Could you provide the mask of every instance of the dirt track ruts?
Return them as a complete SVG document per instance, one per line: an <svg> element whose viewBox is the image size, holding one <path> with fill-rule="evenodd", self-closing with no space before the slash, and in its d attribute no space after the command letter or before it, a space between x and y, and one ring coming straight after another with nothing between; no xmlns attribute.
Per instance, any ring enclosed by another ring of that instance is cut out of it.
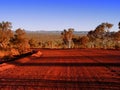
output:
<svg viewBox="0 0 120 90"><path fill-rule="evenodd" d="M12 68L7 69L0 72L0 90L80 90L82 89L86 90L90 89L95 90L99 90L103 89L114 90L112 89L119 90L120 88L120 51L118 50L107 50L93 49L68 49L64 50L40 49L40 51L44 54L40 57L36 57L30 56L14 61L13 61L6 64L14 65L14 67Z"/></svg>

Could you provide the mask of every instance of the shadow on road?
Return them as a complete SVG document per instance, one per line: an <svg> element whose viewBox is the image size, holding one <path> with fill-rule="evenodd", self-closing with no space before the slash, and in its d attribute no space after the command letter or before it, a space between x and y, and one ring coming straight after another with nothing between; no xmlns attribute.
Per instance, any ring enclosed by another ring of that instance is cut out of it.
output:
<svg viewBox="0 0 120 90"><path fill-rule="evenodd" d="M110 55L94 56L88 56L90 55L84 56L45 56L45 55L41 57L31 57L33 56L27 57L30 61L28 62L22 63L15 59L17 59L21 58L34 54L32 53L36 53L34 52L30 53L32 52L25 54L20 56L13 59L12 62L8 62L8 63L13 64L17 66L65 66L63 67L68 66L75 66L73 67L77 66L76 67L80 66L78 67L83 66L94 66L92 67L97 66L95 67L100 66L115 66L120 67L119 57L120 57L119 55Z"/></svg>
<svg viewBox="0 0 120 90"><path fill-rule="evenodd" d="M17 66L63 66L61 67L65 66L63 67L69 66L80 67L84 66L85 67L89 66L87 67L91 66L92 67L97 67L97 66L101 67L108 66L115 66L120 67L120 63L90 63L86 62L88 63L84 63L72 62L74 63L68 62L67 63L61 62L44 62L34 63L36 62L32 63L28 62L26 63L22 63L14 61L15 62L13 62L9 64L13 64Z"/></svg>

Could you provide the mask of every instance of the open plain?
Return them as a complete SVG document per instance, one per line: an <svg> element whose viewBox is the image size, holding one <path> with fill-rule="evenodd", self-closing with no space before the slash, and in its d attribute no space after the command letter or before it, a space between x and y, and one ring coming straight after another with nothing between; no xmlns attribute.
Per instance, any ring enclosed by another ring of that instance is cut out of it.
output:
<svg viewBox="0 0 120 90"><path fill-rule="evenodd" d="M9 67L0 71L0 90L120 90L120 50L112 50L92 49L36 49L42 52L42 55L38 56L33 55L29 56L13 61L5 63L6 65L11 66L9 69Z"/></svg>

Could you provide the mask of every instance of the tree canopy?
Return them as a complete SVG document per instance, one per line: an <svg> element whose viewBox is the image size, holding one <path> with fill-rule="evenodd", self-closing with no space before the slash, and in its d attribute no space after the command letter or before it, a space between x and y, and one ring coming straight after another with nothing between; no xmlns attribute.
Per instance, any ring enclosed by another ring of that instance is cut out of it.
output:
<svg viewBox="0 0 120 90"><path fill-rule="evenodd" d="M89 31L88 33L88 37L92 39L99 38L104 38L107 33L109 32L110 28L112 28L113 24L107 23L103 23L99 25L94 29L96 30L92 31Z"/></svg>
<svg viewBox="0 0 120 90"><path fill-rule="evenodd" d="M12 50L13 48L17 50L21 53L23 53L26 49L30 48L28 42L28 38L27 40L25 30L20 29L20 28L15 31L16 32L12 31L12 23L7 21L5 23L4 21L0 23L0 49L3 50Z"/></svg>
<svg viewBox="0 0 120 90"><path fill-rule="evenodd" d="M68 45L68 48L71 48L71 44L73 36L74 29L72 28L67 29L69 30L63 29L65 30L61 33L63 40L64 44Z"/></svg>
<svg viewBox="0 0 120 90"><path fill-rule="evenodd" d="M13 33L11 29L12 25L11 27L11 22L1 22L0 25L0 48L2 49L6 49L8 46L10 40L13 36Z"/></svg>

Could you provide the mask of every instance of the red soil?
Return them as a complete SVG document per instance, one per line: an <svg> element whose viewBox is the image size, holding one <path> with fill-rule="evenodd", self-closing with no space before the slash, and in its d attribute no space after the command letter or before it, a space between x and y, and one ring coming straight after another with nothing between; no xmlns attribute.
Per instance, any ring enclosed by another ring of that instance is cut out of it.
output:
<svg viewBox="0 0 120 90"><path fill-rule="evenodd" d="M39 57L43 54L41 53L43 52L39 51L36 53L31 55L34 57Z"/></svg>
<svg viewBox="0 0 120 90"><path fill-rule="evenodd" d="M36 57L34 55L11 62L8 64L12 64L16 67L10 68L0 72L0 89L7 90L9 89L12 90L12 88L22 90L71 90L78 90L82 89L86 90L90 89L95 90L102 89L107 89L111 90L116 89L120 90L120 51L118 50L111 50L91 49L71 49L61 50L43 49L38 49L42 52L42 56Z"/></svg>

